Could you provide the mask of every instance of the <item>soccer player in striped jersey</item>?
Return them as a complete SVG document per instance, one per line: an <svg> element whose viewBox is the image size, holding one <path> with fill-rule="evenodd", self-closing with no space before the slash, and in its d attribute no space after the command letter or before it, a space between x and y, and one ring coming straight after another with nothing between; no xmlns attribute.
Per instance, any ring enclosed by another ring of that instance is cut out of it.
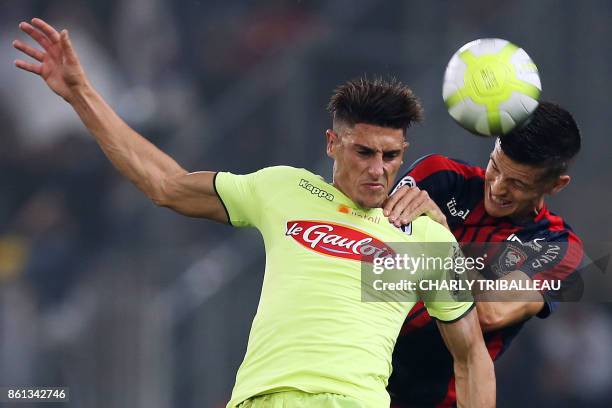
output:
<svg viewBox="0 0 612 408"><path fill-rule="evenodd" d="M581 241L563 218L550 211L545 202L545 196L559 193L570 181L568 167L580 149L581 141L579 130L571 114L556 104L542 101L526 125L498 138L485 169L437 154L428 155L416 161L395 186L395 192L385 205L385 211L396 225L405 225L416 215L426 213L449 228L462 245L478 243L499 243L505 249L488 265L501 279L542 281L553 279L561 281L563 290L569 288L576 279L583 255ZM410 311L400 333L393 356L393 373L388 387L394 407L451 407L456 405L455 383L452 359L446 350L432 320L421 303L417 303ZM505 351L530 317L546 318L554 311L560 291L531 291L522 292L517 301L507 302L493 301L476 303L489 354L495 360Z"/></svg>

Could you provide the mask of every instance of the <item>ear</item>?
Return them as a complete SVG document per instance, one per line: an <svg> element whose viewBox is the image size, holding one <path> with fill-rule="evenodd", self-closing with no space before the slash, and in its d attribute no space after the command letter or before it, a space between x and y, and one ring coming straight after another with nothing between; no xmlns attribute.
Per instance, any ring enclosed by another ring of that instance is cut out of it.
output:
<svg viewBox="0 0 612 408"><path fill-rule="evenodd" d="M335 158L335 151L338 145L339 141L339 137L337 133L331 129L327 129L325 135L326 133L326 151L327 155L331 158Z"/></svg>
<svg viewBox="0 0 612 408"><path fill-rule="evenodd" d="M562 190L570 183L571 179L572 178L568 175L562 175L556 179L551 188L549 192L550 196L556 194Z"/></svg>
<svg viewBox="0 0 612 408"><path fill-rule="evenodd" d="M408 141L404 140L402 145L403 153L405 153L405 152L408 148L410 144Z"/></svg>
<svg viewBox="0 0 612 408"><path fill-rule="evenodd" d="M408 148L410 144L410 143L405 140L404 140L402 144L402 148L401 159L402 159L400 165L400 166L403 165L404 161L404 156L405 158L406 151Z"/></svg>

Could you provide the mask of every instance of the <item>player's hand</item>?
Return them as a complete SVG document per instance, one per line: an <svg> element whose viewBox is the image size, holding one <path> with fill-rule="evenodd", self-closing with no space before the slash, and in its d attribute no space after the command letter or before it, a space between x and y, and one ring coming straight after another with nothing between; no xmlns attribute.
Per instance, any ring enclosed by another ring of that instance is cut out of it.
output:
<svg viewBox="0 0 612 408"><path fill-rule="evenodd" d="M40 46L42 50L32 47L19 40L13 42L14 47L39 63L27 62L21 59L15 60L15 65L19 68L39 75L53 91L68 101L79 88L88 84L87 79L74 49L70 41L67 29L60 32L41 19L33 18L30 23L21 22L18 27L26 33Z"/></svg>
<svg viewBox="0 0 612 408"><path fill-rule="evenodd" d="M424 214L427 215L437 222L449 229L447 222L446 217L437 205L429 196L427 192L416 187L402 186L383 203L383 209L384 215L388 217L389 221L397 227L408 224L418 217Z"/></svg>

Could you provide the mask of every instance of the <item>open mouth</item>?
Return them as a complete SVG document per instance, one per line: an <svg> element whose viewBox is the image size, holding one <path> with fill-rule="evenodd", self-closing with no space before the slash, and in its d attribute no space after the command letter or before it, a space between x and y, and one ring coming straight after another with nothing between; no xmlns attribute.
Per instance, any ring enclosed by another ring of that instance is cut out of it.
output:
<svg viewBox="0 0 612 408"><path fill-rule="evenodd" d="M512 205L512 201L506 200L503 199L495 196L489 190L489 198L492 203L499 208L507 208L511 206Z"/></svg>

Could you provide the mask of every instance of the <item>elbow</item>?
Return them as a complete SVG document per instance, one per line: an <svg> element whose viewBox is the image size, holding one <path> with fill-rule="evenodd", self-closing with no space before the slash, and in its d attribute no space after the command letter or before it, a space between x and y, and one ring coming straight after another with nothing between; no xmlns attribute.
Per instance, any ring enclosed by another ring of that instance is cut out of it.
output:
<svg viewBox="0 0 612 408"><path fill-rule="evenodd" d="M166 180L162 179L157 183L155 187L151 189L149 194L147 194L148 197L156 206L161 207L172 208L173 204L172 195L172 190L169 186L169 184Z"/></svg>
<svg viewBox="0 0 612 408"><path fill-rule="evenodd" d="M482 331L486 332L492 330L496 329L502 326L503 320L502 316L496 309L494 304L489 304L493 302L478 302L477 305L478 318Z"/></svg>
<svg viewBox="0 0 612 408"><path fill-rule="evenodd" d="M153 195L153 194L149 196L150 199L156 206L161 207L167 207L165 208L171 207L169 201L166 196L160 195Z"/></svg>

